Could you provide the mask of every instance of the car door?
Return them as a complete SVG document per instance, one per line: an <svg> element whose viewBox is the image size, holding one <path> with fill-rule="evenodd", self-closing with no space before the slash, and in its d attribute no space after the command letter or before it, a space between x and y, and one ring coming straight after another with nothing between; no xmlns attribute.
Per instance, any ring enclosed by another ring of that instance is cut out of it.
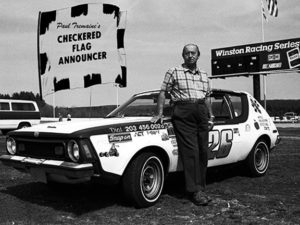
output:
<svg viewBox="0 0 300 225"><path fill-rule="evenodd" d="M247 120L248 116L247 98L241 94L233 92L228 92L218 91L211 94L210 99L212 108L215 118L215 125L213 129L209 132L208 163L209 166L215 166L227 164L239 161L241 157L243 150L243 143L245 139L244 132L244 125L243 123Z"/></svg>

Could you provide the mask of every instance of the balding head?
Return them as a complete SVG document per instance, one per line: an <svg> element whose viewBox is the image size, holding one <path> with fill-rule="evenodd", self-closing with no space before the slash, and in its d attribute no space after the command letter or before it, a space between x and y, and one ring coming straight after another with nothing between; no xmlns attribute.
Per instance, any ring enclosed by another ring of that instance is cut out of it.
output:
<svg viewBox="0 0 300 225"><path fill-rule="evenodd" d="M200 52L199 47L195 44L189 43L191 44L186 44L183 48L182 55L184 58L184 54L187 50L188 49L192 48L196 48L196 50L199 58L200 54Z"/></svg>

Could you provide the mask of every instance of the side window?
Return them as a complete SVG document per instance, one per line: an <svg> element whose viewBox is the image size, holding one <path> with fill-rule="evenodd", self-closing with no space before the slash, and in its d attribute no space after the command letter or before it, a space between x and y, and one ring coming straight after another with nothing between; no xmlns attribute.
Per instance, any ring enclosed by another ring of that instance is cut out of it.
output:
<svg viewBox="0 0 300 225"><path fill-rule="evenodd" d="M221 124L239 123L244 120L248 118L247 117L246 113L247 109L242 108L247 106L243 103L243 96L239 94L233 93L225 93L219 92L217 93L213 93L210 97L212 108L215 118L215 122Z"/></svg>
<svg viewBox="0 0 300 225"><path fill-rule="evenodd" d="M215 117L215 121L221 123L225 123L233 118L228 101L225 94L219 94L217 95L211 95L210 99L213 113Z"/></svg>
<svg viewBox="0 0 300 225"><path fill-rule="evenodd" d="M141 99L137 99L133 102L124 110L121 112L126 116L152 116L155 109L155 104L154 104L152 99L148 98L139 98Z"/></svg>
<svg viewBox="0 0 300 225"><path fill-rule="evenodd" d="M10 110L9 103L7 102L1 102L0 105L0 109L1 111L5 111Z"/></svg>
<svg viewBox="0 0 300 225"><path fill-rule="evenodd" d="M152 116L156 113L157 109L157 96L153 97L154 96L149 96L148 98L144 96L143 98L139 98L137 99L125 108L122 112L126 116ZM170 114L171 106L169 102L170 102L170 100L166 98L164 108L164 115L167 116Z"/></svg>
<svg viewBox="0 0 300 225"><path fill-rule="evenodd" d="M33 104L31 103L12 103L12 110L19 111L35 111L35 108Z"/></svg>
<svg viewBox="0 0 300 225"><path fill-rule="evenodd" d="M241 96L237 96L231 95L229 97L233 110L234 114L234 117L240 117L242 114L242 100Z"/></svg>

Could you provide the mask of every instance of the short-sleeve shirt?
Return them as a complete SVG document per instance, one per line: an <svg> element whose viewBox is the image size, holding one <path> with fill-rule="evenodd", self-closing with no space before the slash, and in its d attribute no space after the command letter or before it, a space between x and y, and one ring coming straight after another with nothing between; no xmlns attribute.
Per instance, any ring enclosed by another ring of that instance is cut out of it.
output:
<svg viewBox="0 0 300 225"><path fill-rule="evenodd" d="M173 102L182 101L187 101L192 100L203 99L207 97L210 93L211 87L210 89L210 84L207 73L197 68L194 72L187 68L183 65L169 69L165 75L161 88L162 91L165 91L170 93Z"/></svg>

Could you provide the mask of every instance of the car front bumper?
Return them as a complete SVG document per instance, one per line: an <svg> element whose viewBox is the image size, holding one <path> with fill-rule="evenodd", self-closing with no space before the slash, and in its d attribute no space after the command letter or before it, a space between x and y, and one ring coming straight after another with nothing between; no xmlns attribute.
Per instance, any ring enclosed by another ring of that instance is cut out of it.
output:
<svg viewBox="0 0 300 225"><path fill-rule="evenodd" d="M56 160L50 160L33 158L20 156L8 155L1 155L0 160L4 165L13 167L20 170L25 172L29 172L33 177L39 181L47 183L48 179L56 181L58 176L61 179L57 182L63 182L67 183L71 182L73 183L78 182L89 179L94 175L93 165L90 163L79 164L79 163L68 162Z"/></svg>

